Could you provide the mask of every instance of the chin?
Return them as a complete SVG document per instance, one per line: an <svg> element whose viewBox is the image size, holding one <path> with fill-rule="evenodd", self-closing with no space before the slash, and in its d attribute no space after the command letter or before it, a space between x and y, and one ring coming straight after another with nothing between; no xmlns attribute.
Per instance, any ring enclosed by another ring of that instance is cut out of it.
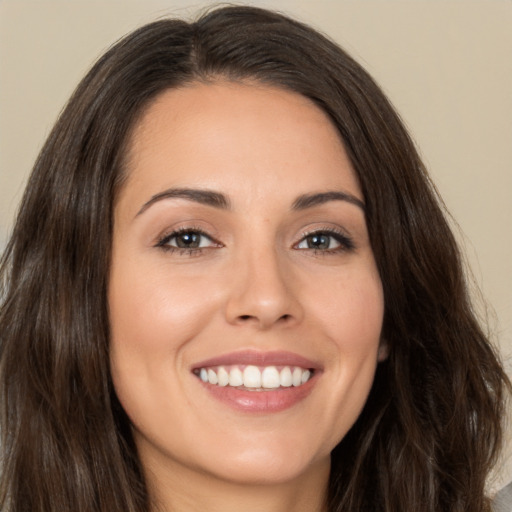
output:
<svg viewBox="0 0 512 512"><path fill-rule="evenodd" d="M320 468L324 468L328 473L330 466L330 451L327 447L317 446L311 440L313 436L292 436L281 433L269 432L265 435L260 432L251 439L243 438L237 440L232 436L226 442L225 446L219 446L215 455L215 464L211 464L212 451L206 463L209 467L209 472L221 479L242 484L264 485L275 484L281 484L297 480L311 472L317 473Z"/></svg>
<svg viewBox="0 0 512 512"><path fill-rule="evenodd" d="M304 460L295 455L289 455L261 450L255 450L244 453L233 459L223 461L212 469L211 474L216 477L233 483L247 485L278 485L294 481L313 472L318 472L318 468L325 467L328 472L330 465L330 456L313 460Z"/></svg>

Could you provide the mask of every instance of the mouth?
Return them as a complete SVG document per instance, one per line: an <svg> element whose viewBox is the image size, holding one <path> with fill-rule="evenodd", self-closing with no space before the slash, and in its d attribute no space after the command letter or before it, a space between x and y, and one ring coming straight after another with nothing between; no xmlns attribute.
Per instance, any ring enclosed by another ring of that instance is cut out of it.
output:
<svg viewBox="0 0 512 512"><path fill-rule="evenodd" d="M268 366L262 367L251 365L232 365L230 366L224 366L204 367L194 370L194 374L203 382L222 387L228 386L233 388L254 391L266 391L281 388L298 387L303 385L310 380L314 373L314 369L288 366Z"/></svg>
<svg viewBox="0 0 512 512"><path fill-rule="evenodd" d="M215 398L236 409L248 412L276 412L289 408L305 399L311 391L321 372L321 367L316 363L295 354L286 352L265 352L245 351L222 356L199 363L192 369L192 373L207 391Z"/></svg>

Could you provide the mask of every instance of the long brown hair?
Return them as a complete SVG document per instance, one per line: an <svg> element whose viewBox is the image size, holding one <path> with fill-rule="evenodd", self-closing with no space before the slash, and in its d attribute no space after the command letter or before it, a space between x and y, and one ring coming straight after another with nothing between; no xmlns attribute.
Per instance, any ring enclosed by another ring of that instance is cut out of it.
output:
<svg viewBox="0 0 512 512"><path fill-rule="evenodd" d="M148 494L126 416L116 398L109 375L109 326L107 298L113 206L124 177L124 157L131 130L150 101L164 90L196 81L250 80L295 91L313 100L335 123L360 182L365 197L368 230L386 296L383 335L391 350L387 361L380 364L368 402L353 428L333 451L329 501L331 512L440 512L480 512L490 510L484 483L500 448L507 379L496 355L477 322L469 299L461 259L440 202L413 145L397 114L370 76L338 46L309 27L272 12L250 7L230 7L214 10L193 23L165 19L140 28L117 43L96 64L79 85L43 147L26 188L12 236L1 262L0 359L2 474L0 481L0 508L6 512L149 512Z"/></svg>

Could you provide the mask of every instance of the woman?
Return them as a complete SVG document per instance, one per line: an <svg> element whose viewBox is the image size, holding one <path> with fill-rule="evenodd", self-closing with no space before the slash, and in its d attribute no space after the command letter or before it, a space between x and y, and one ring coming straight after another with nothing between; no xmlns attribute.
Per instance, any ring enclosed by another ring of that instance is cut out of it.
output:
<svg viewBox="0 0 512 512"><path fill-rule="evenodd" d="M500 449L507 378L473 315L457 248L437 198L412 143L392 107L366 72L339 48L309 28L277 14L255 8L231 7L213 11L192 24L166 19L141 28L112 47L83 79L53 130L36 163L2 266L4 297L0 316L3 450L2 511L64 511L234 510L425 511L490 511L484 483Z"/></svg>

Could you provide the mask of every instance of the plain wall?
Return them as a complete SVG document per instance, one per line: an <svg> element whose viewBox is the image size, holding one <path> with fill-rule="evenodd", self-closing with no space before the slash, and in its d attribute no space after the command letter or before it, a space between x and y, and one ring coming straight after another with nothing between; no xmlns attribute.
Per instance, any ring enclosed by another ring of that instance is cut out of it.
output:
<svg viewBox="0 0 512 512"><path fill-rule="evenodd" d="M384 88L407 124L450 211L460 226L461 234L476 281L490 305L490 324L494 337L507 360L508 371L512 374L512 163L512 4L511 0L451 1L413 0L353 0L275 0L245 2L281 10L311 24L336 40L363 64ZM4 247L27 176L38 152L59 112L77 83L98 56L123 34L144 23L166 15L174 15L189 18L213 2L175 1L100 1L0 0L0 250ZM512 479L512 464L510 460L500 476L503 481Z"/></svg>

